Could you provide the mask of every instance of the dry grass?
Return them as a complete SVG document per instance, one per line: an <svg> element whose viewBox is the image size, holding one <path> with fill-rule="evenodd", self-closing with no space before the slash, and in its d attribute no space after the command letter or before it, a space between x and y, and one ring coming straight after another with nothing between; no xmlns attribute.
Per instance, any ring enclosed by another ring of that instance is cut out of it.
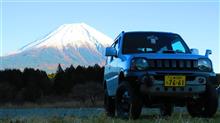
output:
<svg viewBox="0 0 220 123"><path fill-rule="evenodd" d="M7 119L9 118L1 119L0 122L9 123L219 123L220 121L220 117L219 113L213 118L209 119L203 118L191 118L188 114L176 113L172 116L167 118L159 118L161 117L151 115L147 116L142 116L140 119L136 120L126 120L115 118L110 118L103 114L97 117L86 117L86 118L70 116L66 117L57 117L41 118L37 117L27 118Z"/></svg>

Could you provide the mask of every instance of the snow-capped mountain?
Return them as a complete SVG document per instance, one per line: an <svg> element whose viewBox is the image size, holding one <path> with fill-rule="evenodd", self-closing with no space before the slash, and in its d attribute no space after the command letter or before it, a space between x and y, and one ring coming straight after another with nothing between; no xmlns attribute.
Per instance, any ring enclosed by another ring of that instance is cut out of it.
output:
<svg viewBox="0 0 220 123"><path fill-rule="evenodd" d="M20 68L22 69L26 67L31 67L45 70L49 72L54 72L56 69L59 62L63 67L67 67L72 64L75 66L79 65L86 66L97 64L102 65L106 62L105 61L104 53L106 47L112 45L112 39L108 37L100 32L84 23L78 23L74 24L66 24L62 25L57 29L42 39L31 43L23 47L17 51L12 54L2 57L2 62L3 68Z"/></svg>

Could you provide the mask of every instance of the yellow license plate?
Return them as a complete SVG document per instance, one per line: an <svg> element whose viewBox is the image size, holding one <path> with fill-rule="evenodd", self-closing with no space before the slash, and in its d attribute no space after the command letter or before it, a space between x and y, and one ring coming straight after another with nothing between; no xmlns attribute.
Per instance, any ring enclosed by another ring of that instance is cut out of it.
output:
<svg viewBox="0 0 220 123"><path fill-rule="evenodd" d="M169 75L165 76L164 86L177 87L181 87L185 86L186 81L186 77L184 76L180 76Z"/></svg>

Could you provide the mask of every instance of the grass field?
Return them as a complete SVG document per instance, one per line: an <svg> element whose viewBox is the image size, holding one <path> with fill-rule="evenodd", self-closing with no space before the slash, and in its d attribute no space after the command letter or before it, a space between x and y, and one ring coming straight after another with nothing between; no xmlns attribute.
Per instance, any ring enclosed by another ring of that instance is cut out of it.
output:
<svg viewBox="0 0 220 123"><path fill-rule="evenodd" d="M189 114L179 113L174 113L171 117L163 118L161 118L156 115L145 115L141 116L138 120L127 120L115 118L110 118L103 114L99 116L95 117L83 117L85 118L79 117L70 116L66 117L59 117L41 118L37 117L25 118L17 118L7 119L9 118L0 119L0 122L3 123L220 123L220 113L217 113L214 118L209 119L203 118L193 118L188 115Z"/></svg>

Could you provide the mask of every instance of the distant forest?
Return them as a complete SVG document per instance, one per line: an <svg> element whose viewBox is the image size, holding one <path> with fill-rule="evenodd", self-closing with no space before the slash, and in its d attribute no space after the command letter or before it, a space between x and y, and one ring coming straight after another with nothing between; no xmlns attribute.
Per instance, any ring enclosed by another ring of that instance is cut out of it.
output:
<svg viewBox="0 0 220 123"><path fill-rule="evenodd" d="M7 69L0 71L0 103L6 103L10 102L14 103L31 102L35 102L46 98L47 100L54 99L68 99L84 101L88 100L91 102L95 103L96 100L103 100L104 93L102 84L103 80L104 68L97 65L86 67L81 66L73 67L72 65L64 70L59 63L56 73L48 74L44 71L36 69L30 68L26 68L22 71L15 69ZM218 84L220 81L220 77L219 73L217 77L218 79Z"/></svg>
<svg viewBox="0 0 220 123"><path fill-rule="evenodd" d="M15 69L7 69L0 71L0 103L15 102L13 103L31 102L35 102L43 98L47 97L54 98L59 97L66 98L70 98L78 100L84 100L89 99L95 100L96 98L103 99L103 90L102 85L104 68L97 65L86 67L81 66L73 67L72 65L64 70L62 68L60 63L57 68L57 72L52 74L47 75L45 71L40 70L31 68L26 68L22 71Z"/></svg>

